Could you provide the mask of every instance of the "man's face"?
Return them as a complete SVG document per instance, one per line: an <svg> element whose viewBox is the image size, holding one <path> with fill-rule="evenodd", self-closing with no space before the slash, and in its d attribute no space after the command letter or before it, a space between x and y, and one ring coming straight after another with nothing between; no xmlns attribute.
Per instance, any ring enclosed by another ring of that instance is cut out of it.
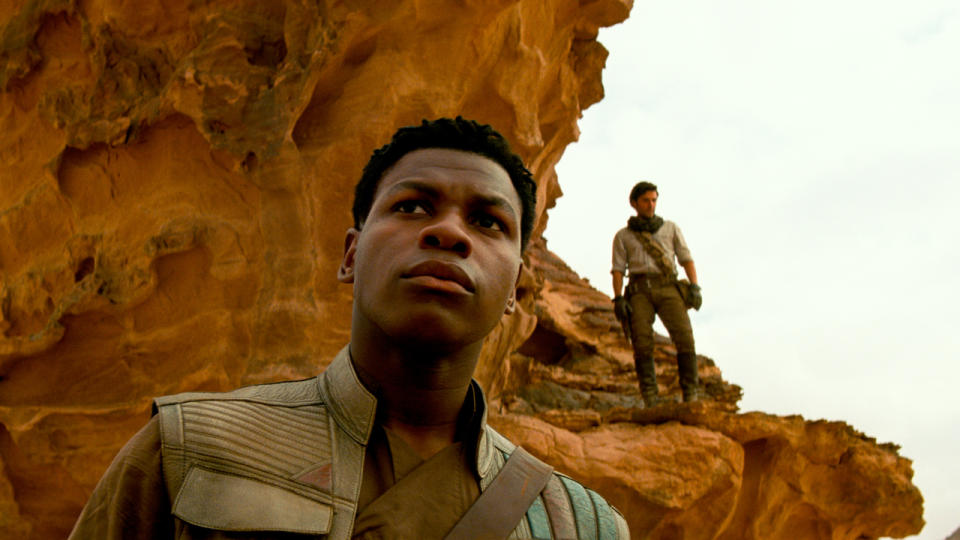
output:
<svg viewBox="0 0 960 540"><path fill-rule="evenodd" d="M658 193L655 191L647 191L642 194L635 200L631 201L631 205L637 212L639 217L651 218L655 215Z"/></svg>
<svg viewBox="0 0 960 540"><path fill-rule="evenodd" d="M520 229L521 203L507 173L498 163L479 155L450 149L422 149L408 153L384 173L374 195L371 209L360 231L351 228L347 234L345 252L339 275L341 281L354 284L354 330L380 331L391 339L442 347L457 347L481 341L493 328L504 313L513 311L516 285L521 265Z"/></svg>

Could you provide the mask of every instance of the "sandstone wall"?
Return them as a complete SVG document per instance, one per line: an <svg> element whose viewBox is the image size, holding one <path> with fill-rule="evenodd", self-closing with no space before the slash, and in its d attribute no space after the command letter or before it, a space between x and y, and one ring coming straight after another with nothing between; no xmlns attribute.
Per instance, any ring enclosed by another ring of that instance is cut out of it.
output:
<svg viewBox="0 0 960 540"><path fill-rule="evenodd" d="M334 279L342 248L353 184L372 149L384 143L395 128L428 117L459 114L492 124L507 135L536 176L540 189L538 235L546 225L545 211L560 193L554 168L567 144L576 139L579 112L602 97L601 70L607 53L596 40L597 29L625 19L630 0L414 0L402 2L221 1L15 0L0 3L0 538L47 539L65 536L90 490L118 448L148 418L150 397L187 390L220 390L254 382L314 375L349 338L350 291ZM550 458L597 487L630 515L637 537L695 530L704 538L750 529L761 538L785 519L763 509L780 509L795 485L843 499L833 475L800 476L808 461L796 458L792 469L758 469L751 455L782 455L751 443L762 439L796 454L814 442L788 433L810 430L801 420L763 418L763 428L729 428L751 422L734 413L739 389L723 381L715 365L703 366L714 412L664 409L672 421L637 410L629 356L610 329L609 300L569 279L541 245L532 255L522 282L520 309L490 337L477 373L498 407L497 423L546 455L541 434L600 449L609 459L594 463L573 451ZM891 534L919 527L919 494L909 481L909 462L886 449L865 443L888 468L857 466L905 493L911 510L892 521L872 518L885 505L860 498L830 519L832 538L851 538L882 529ZM716 482L691 495L682 473L659 498L648 494L661 476L647 476L642 462L621 460L615 449L662 451L670 446L642 443L650 438L687 443ZM791 524L820 522L820 503L797 497ZM704 497L719 503L712 516L682 517ZM584 378L589 366L609 374L607 381ZM660 355L668 360L670 344L662 342ZM670 361L659 367L669 381ZM827 538L814 528L808 538Z"/></svg>

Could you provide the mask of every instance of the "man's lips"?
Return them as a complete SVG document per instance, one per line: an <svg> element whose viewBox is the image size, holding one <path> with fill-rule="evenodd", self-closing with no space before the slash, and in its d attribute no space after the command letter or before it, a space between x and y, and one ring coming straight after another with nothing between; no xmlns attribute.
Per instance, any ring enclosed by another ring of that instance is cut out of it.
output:
<svg viewBox="0 0 960 540"><path fill-rule="evenodd" d="M401 278L430 277L445 281L450 281L459 285L468 292L473 293L475 290L475 286L471 278L457 265L440 261L433 260L422 262L417 264L401 275Z"/></svg>

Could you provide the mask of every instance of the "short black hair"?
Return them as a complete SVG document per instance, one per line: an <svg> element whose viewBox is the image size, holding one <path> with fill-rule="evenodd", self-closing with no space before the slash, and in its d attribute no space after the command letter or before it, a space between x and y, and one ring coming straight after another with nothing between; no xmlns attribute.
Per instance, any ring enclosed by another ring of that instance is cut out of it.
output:
<svg viewBox="0 0 960 540"><path fill-rule="evenodd" d="M536 217L536 184L521 158L512 152L506 139L489 125L483 124L459 116L455 119L441 118L431 121L423 120L420 126L401 127L393 136L389 143L374 151L356 186L353 207L354 226L358 231L369 214L377 187L384 173L405 155L419 149L439 148L465 151L489 158L504 168L518 194L522 206L521 225L521 250L525 249L533 228Z"/></svg>
<svg viewBox="0 0 960 540"><path fill-rule="evenodd" d="M645 193L649 191L653 191L659 193L656 185L650 182L646 181L641 181L635 185L632 189L630 193L629 199L631 203L635 201L639 198Z"/></svg>

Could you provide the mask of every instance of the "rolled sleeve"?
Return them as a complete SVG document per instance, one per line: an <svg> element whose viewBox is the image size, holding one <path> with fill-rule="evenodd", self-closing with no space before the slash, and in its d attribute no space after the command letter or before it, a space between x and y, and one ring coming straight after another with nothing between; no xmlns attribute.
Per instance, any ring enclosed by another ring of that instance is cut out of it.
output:
<svg viewBox="0 0 960 540"><path fill-rule="evenodd" d="M618 272L626 275L627 263L627 251L622 238L622 233L618 232L618 234L614 236L612 251L612 266L611 273Z"/></svg>
<svg viewBox="0 0 960 540"><path fill-rule="evenodd" d="M683 264L694 260L681 231L679 227L675 227L674 240L674 249L678 263Z"/></svg>

